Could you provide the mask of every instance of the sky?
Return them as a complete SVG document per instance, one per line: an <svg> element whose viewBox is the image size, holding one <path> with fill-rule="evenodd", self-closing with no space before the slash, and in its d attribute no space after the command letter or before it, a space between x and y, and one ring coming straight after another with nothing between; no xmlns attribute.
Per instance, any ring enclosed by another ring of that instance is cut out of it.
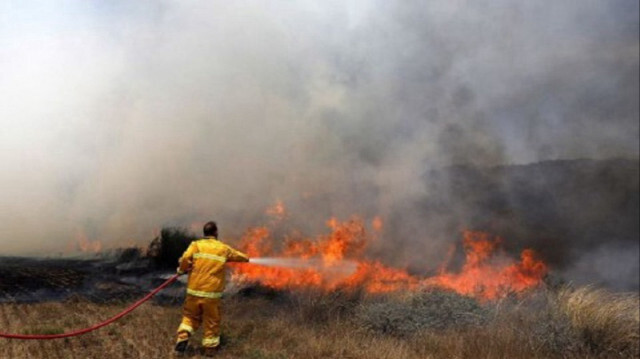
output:
<svg viewBox="0 0 640 359"><path fill-rule="evenodd" d="M187 225L214 217L227 225L227 234L236 233L279 199L295 207L303 199L314 202L326 212L343 218L353 213L384 214L397 203L425 195L424 174L431 169L461 164L488 166L534 163L551 159L639 157L638 1L535 1L480 0L390 1L373 0L333 1L162 1L148 2L116 1L2 1L0 10L0 254L51 253L67 250L69 241L78 237L115 243L146 243L162 225ZM300 215L314 217L310 205Z"/></svg>

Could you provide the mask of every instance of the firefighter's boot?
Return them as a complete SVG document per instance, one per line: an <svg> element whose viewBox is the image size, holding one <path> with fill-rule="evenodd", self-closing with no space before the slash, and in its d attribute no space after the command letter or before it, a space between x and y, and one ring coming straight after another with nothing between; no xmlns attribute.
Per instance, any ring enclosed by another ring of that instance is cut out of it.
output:
<svg viewBox="0 0 640 359"><path fill-rule="evenodd" d="M217 351L218 351L218 347L207 347L206 349L205 347L203 353L205 357L214 357Z"/></svg>
<svg viewBox="0 0 640 359"><path fill-rule="evenodd" d="M189 340L187 339L183 340L181 340L177 342L174 349L176 354L180 355L180 356L184 355L187 349Z"/></svg>

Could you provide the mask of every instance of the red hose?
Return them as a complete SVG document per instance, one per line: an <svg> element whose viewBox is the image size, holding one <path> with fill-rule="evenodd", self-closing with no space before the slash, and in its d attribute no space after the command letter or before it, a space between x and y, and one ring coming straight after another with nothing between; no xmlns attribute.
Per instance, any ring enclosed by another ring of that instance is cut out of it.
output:
<svg viewBox="0 0 640 359"><path fill-rule="evenodd" d="M171 277L161 285L120 313L109 319L88 328L66 333L46 335L31 335L0 333L0 337L12 339L33 340L43 340L64 338L78 336L98 329L108 325L114 322L128 314L147 301L160 291L176 280L180 276L177 274Z"/></svg>

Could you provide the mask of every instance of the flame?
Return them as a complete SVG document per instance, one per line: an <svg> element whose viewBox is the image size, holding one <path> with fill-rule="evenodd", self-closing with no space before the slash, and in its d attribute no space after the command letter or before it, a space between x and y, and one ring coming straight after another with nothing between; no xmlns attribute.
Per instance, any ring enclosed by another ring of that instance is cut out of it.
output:
<svg viewBox="0 0 640 359"><path fill-rule="evenodd" d="M276 221L283 221L287 216L287 212L283 202L281 200L277 200L275 204L266 210L265 213Z"/></svg>
<svg viewBox="0 0 640 359"><path fill-rule="evenodd" d="M100 254L110 250L129 248L137 248L142 251L145 249L140 242L133 238L127 238L116 240L111 240L104 242L99 239L90 239L83 229L77 229L74 238L67 241L64 253L67 255L76 255L80 253L91 254Z"/></svg>
<svg viewBox="0 0 640 359"><path fill-rule="evenodd" d="M85 253L98 253L102 251L103 247L101 240L90 240L86 234L83 230L77 230L76 232L75 241L72 241L68 247L79 251Z"/></svg>
<svg viewBox="0 0 640 359"><path fill-rule="evenodd" d="M375 216L372 221L372 226L375 231L379 233L380 232L382 232L384 224L382 218L379 216Z"/></svg>
<svg viewBox="0 0 640 359"><path fill-rule="evenodd" d="M234 266L233 280L241 282L256 282L275 289L291 289L314 288L325 290L333 290L337 288L363 288L369 293L383 293L397 291L411 291L429 287L441 287L484 300L492 300L503 297L511 293L520 293L540 285L548 270L547 266L537 258L533 250L527 249L522 252L519 260L508 257L501 249L502 237L493 237L486 233L469 231L463 232L464 265L457 271L447 271L448 263L454 255L456 247L452 246L437 274L430 277L421 277L410 274L404 269L390 267L365 257L365 250L371 239L365 228L363 220L355 217L343 222L333 217L325 223L331 232L310 239L297 234L285 238L279 251L268 227L249 228L241 239L240 246L251 257L282 257L305 261L307 266L294 268L266 266L251 263ZM376 222L383 223L379 218L372 223L373 230L378 232ZM356 267L351 270L346 269L350 262Z"/></svg>
<svg viewBox="0 0 640 359"><path fill-rule="evenodd" d="M547 273L547 266L541 261L535 258L535 251L526 248L521 254L520 262L505 257L505 254L499 251L499 245L504 241L499 237L490 238L488 233L465 231L463 240L466 261L459 273L450 273L444 272L434 277L425 279L426 284L433 285L454 290L459 293L492 300L502 297L510 293L518 293L538 285Z"/></svg>

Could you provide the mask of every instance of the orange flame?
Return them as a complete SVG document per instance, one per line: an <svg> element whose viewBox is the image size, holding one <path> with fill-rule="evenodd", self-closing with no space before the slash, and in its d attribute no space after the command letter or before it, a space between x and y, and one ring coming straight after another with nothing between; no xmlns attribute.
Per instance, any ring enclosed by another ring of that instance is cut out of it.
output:
<svg viewBox="0 0 640 359"><path fill-rule="evenodd" d="M64 253L67 255L76 255L80 253L89 254L100 254L109 253L107 251L128 248L136 248L144 252L144 247L135 238L127 238L111 240L104 242L99 239L90 239L83 229L77 229L74 238L67 241Z"/></svg>
<svg viewBox="0 0 640 359"><path fill-rule="evenodd" d="M287 216L287 212L283 202L281 200L277 200L275 204L266 210L266 214L276 221L280 221L284 220Z"/></svg>
<svg viewBox="0 0 640 359"><path fill-rule="evenodd" d="M102 251L103 247L101 240L90 240L86 234L83 230L78 230L75 237L75 241L69 243L68 249L74 250L78 250L84 253L98 253Z"/></svg>
<svg viewBox="0 0 640 359"><path fill-rule="evenodd" d="M519 293L539 285L548 271L547 265L537 258L533 250L527 249L522 252L519 261L508 257L499 249L503 239L480 232L464 231L463 247L465 255L465 263L458 272L448 272L444 263L437 275L430 277L420 277L409 274L406 270L386 266L380 262L367 259L364 254L367 245L371 240L366 231L362 220L355 217L343 223L334 218L326 221L331 233L313 238L290 237L285 239L280 250L275 250L276 246L268 228L260 227L249 229L241 239L241 248L254 258L271 256L291 258L306 261L308 265L301 268L263 266L251 263L234 266L233 280L244 282L256 282L275 289L317 288L323 290L332 290L338 288L363 288L370 293L383 293L403 290L410 291L430 287L441 287L484 300L493 300L512 293ZM352 271L345 270L345 263L351 263L355 266ZM452 258L456 247L452 247L446 261Z"/></svg>
<svg viewBox="0 0 640 359"><path fill-rule="evenodd" d="M372 225L373 229L377 232L382 232L384 224L382 218L379 216L375 216L372 221Z"/></svg>
<svg viewBox="0 0 640 359"><path fill-rule="evenodd" d="M464 231L464 245L466 256L466 261L459 273L442 273L434 277L425 279L426 284L447 288L462 294L474 296L486 299L497 299L511 293L518 293L538 285L547 273L547 266L541 261L535 258L534 250L527 249L522 252L520 262L504 257L504 253L498 252L499 245L503 240L499 237L491 238L487 233ZM496 262L495 259L503 259Z"/></svg>

